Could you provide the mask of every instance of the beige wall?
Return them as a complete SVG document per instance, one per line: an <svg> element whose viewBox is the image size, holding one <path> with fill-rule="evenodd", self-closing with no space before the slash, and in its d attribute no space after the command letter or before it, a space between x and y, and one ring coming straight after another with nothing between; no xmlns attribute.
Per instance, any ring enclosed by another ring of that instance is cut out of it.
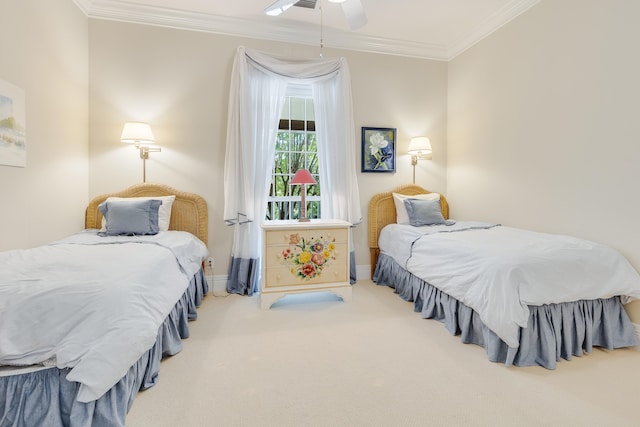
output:
<svg viewBox="0 0 640 427"><path fill-rule="evenodd" d="M27 168L0 166L0 250L29 247L45 243L80 230L83 226L84 210L88 196L88 147L87 142L88 98L88 20L70 0L2 0L0 8L0 39L3 43L0 58L0 78L24 90L26 106Z"/></svg>
<svg viewBox="0 0 640 427"><path fill-rule="evenodd" d="M633 19L640 14L640 3L618 0L607 2L572 0L544 1L449 63L325 49L325 56L345 56L351 66L356 126L381 126L398 127L396 174L358 174L364 221L356 230L357 265L367 268L366 207L371 195L411 181L411 169L406 150L410 136L429 135L434 147L434 160L419 163L416 183L448 195L454 218L484 220L544 231L570 234L606 243L620 250L640 270L639 228L640 204L635 194L640 156L640 122L635 118L640 91L640 61L634 53L640 32ZM232 58L238 45L294 57L317 56L317 49L296 45L88 19L69 0L3 0L0 28L4 51L0 58L0 78L25 89L27 111L28 167L22 168L0 166L0 250L34 246L82 229L84 207L89 197L117 190L141 181L141 162L134 149L117 142L124 120L146 120L151 122L162 152L152 154L148 166L148 179L205 195L210 207L210 252L217 259L216 275L226 274L233 230L223 225L223 171L227 100ZM640 323L640 307L630 307L633 321ZM356 140L358 160L355 166L359 172L360 142Z"/></svg>
<svg viewBox="0 0 640 427"><path fill-rule="evenodd" d="M89 190L92 196L117 190L142 181L142 164L134 149L118 142L123 123L129 120L150 121L162 153L152 153L147 165L147 181L171 185L182 190L196 192L206 197L210 211L209 249L216 262L215 275L226 275L234 230L223 223L223 182L228 92L233 57L238 46L295 57L318 57L319 49L311 47L99 20L89 20L90 127L90 167ZM417 182L436 191L445 191L447 64L442 62L325 49L324 56L346 56L351 70L357 138L358 163L353 166L360 172L360 126L397 127L397 170L395 174L358 173L364 220L355 230L357 262L367 274L369 261L366 232L366 208L371 195L412 181L409 157L405 154L410 136L426 134L430 137L435 151L433 162L420 162L417 172Z"/></svg>
<svg viewBox="0 0 640 427"><path fill-rule="evenodd" d="M608 244L618 249L640 270L640 221L640 200L637 195L637 186L640 181L640 122L638 115L640 57L637 53L640 30L636 20L640 13L640 2L621 0L599 1L556 0L544 1L449 63L447 191L454 218L484 220L537 230L574 235ZM640 305L634 303L629 309L633 321L640 324Z"/></svg>

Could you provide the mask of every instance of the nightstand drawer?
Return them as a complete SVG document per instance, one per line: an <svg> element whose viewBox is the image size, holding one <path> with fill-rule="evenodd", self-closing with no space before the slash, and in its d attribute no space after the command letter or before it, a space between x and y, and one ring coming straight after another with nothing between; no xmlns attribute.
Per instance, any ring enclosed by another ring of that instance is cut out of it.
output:
<svg viewBox="0 0 640 427"><path fill-rule="evenodd" d="M326 229L311 230L270 230L266 232L265 242L266 246L279 245L295 245L300 243L303 238L307 241L312 240L332 241L340 243L343 242L347 242L348 229L332 229L330 228Z"/></svg>
<svg viewBox="0 0 640 427"><path fill-rule="evenodd" d="M329 243L326 247L316 246L306 246L306 251L296 246L268 246L265 251L265 275L264 282L265 288L292 285L301 285L331 282L348 282L347 262L348 248L346 243Z"/></svg>
<svg viewBox="0 0 640 427"><path fill-rule="evenodd" d="M278 288L284 286L295 286L304 285L327 284L347 281L347 272L344 265L338 265L325 268L320 274L316 274L314 278L305 279L295 271L288 267L274 268L270 268L266 269L265 285L265 289L274 288Z"/></svg>

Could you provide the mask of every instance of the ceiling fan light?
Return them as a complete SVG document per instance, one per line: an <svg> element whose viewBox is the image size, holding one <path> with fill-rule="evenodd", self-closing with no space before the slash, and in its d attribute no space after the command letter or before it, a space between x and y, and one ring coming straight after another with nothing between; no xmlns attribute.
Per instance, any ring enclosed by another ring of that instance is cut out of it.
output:
<svg viewBox="0 0 640 427"><path fill-rule="evenodd" d="M295 4L295 1L279 0L274 3L268 7L264 11L266 15L273 16L277 16L281 14Z"/></svg>

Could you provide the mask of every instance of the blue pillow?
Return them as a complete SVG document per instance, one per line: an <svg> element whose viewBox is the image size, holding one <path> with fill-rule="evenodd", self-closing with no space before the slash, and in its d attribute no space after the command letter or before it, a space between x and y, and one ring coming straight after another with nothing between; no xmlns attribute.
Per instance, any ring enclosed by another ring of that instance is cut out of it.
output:
<svg viewBox="0 0 640 427"><path fill-rule="evenodd" d="M409 219L409 223L413 226L436 225L452 225L456 222L452 220L445 220L442 214L440 200L429 200L413 199L409 198L404 200L405 205Z"/></svg>
<svg viewBox="0 0 640 427"><path fill-rule="evenodd" d="M99 233L102 235L153 235L159 233L158 216L158 210L163 201L155 199L147 200L132 200L106 201L97 206L106 220L106 232Z"/></svg>

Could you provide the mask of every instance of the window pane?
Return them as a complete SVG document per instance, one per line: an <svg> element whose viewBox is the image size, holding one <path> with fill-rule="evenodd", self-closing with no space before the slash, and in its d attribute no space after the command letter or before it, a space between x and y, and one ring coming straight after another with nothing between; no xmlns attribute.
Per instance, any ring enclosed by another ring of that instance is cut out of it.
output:
<svg viewBox="0 0 640 427"><path fill-rule="evenodd" d="M314 108L313 99L311 98L307 98L306 101L306 120L309 121L315 121Z"/></svg>
<svg viewBox="0 0 640 427"><path fill-rule="evenodd" d="M280 216L281 206L281 202L273 202L272 201L274 214L272 218L273 220L277 220L281 219Z"/></svg>
<svg viewBox="0 0 640 427"><path fill-rule="evenodd" d="M297 170L302 168L306 168L305 161L305 157L304 153L300 152L292 152L291 155L291 167L290 172L293 176Z"/></svg>
<svg viewBox="0 0 640 427"><path fill-rule="evenodd" d="M271 180L269 187L269 196L273 196L277 195L274 182L274 177L272 177Z"/></svg>
<svg viewBox="0 0 640 427"><path fill-rule="evenodd" d="M315 132L313 133L308 133L307 149L309 152L313 152L317 153L317 143L316 136Z"/></svg>
<svg viewBox="0 0 640 427"><path fill-rule="evenodd" d="M280 214L281 215L279 219L284 220L290 219L293 218L290 213L291 205L290 207L291 203L289 202L282 202L281 204L282 208Z"/></svg>
<svg viewBox="0 0 640 427"><path fill-rule="evenodd" d="M306 100L303 98L291 98L290 106L291 104L291 119L298 120L306 120Z"/></svg>
<svg viewBox="0 0 640 427"><path fill-rule="evenodd" d="M285 196L289 194L287 194L288 188L288 175L277 175L274 177L275 185L275 191L276 189L274 196Z"/></svg>
<svg viewBox="0 0 640 427"><path fill-rule="evenodd" d="M317 184L309 186L306 187L308 187L306 195L311 196L320 196L320 184L319 177L314 176L314 179L316 179Z"/></svg>
<svg viewBox="0 0 640 427"><path fill-rule="evenodd" d="M288 164L289 166L289 156L288 152L276 152L273 173L278 174L289 174Z"/></svg>
<svg viewBox="0 0 640 427"><path fill-rule="evenodd" d="M318 163L317 154L315 153L309 153L311 154L306 154L306 167L310 172L313 176L318 174ZM318 181L316 176L313 177Z"/></svg>
<svg viewBox="0 0 640 427"><path fill-rule="evenodd" d="M311 97L299 96L297 97L288 97L283 109L275 144L274 163L265 217L272 220L295 219L299 218L300 210L300 196L301 186L289 184L298 169L304 168L309 170L315 180L319 182L319 175L313 104ZM306 194L317 200L307 200L307 216L311 218L319 218L320 206L319 198L320 190L320 185L306 185Z"/></svg>
<svg viewBox="0 0 640 427"><path fill-rule="evenodd" d="M273 203L275 203L270 201L266 203L268 204L267 205L266 220L273 220L274 218L273 214L272 216Z"/></svg>
<svg viewBox="0 0 640 427"><path fill-rule="evenodd" d="M290 137L289 132L278 132L276 142L276 154L280 151L288 151L289 149L289 139Z"/></svg>
<svg viewBox="0 0 640 427"><path fill-rule="evenodd" d="M319 209L320 207L320 203L316 201L312 201L308 203L307 210L307 217L310 218L320 218L320 213Z"/></svg>
<svg viewBox="0 0 640 427"><path fill-rule="evenodd" d="M291 135L291 143L290 147L291 151L305 151L306 149L306 140L305 133L303 132L292 132Z"/></svg>

